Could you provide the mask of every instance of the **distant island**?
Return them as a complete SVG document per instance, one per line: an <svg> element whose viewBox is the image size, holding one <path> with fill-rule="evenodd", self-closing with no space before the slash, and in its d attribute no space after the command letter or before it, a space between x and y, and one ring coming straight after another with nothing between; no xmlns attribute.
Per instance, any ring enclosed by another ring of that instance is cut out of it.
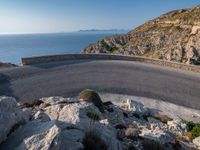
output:
<svg viewBox="0 0 200 150"><path fill-rule="evenodd" d="M130 30L126 29L103 29L105 30L97 29L91 29L87 30L80 30L76 32L83 33L117 33L121 34L126 33Z"/></svg>

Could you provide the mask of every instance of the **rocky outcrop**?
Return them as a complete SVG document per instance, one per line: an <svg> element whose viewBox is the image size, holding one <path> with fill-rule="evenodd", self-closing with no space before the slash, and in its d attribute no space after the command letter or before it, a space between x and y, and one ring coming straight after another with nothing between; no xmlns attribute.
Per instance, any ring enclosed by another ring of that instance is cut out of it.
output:
<svg viewBox="0 0 200 150"><path fill-rule="evenodd" d="M83 49L82 53L107 53L128 55L141 56L160 59L179 62L183 63L196 64L200 63L200 14L200 6L189 9L184 9L180 10L172 11L146 23L138 27L131 31L127 34L123 35L116 35L105 38L99 41L95 44L90 45L84 49Z"/></svg>
<svg viewBox="0 0 200 150"><path fill-rule="evenodd" d="M46 150L55 149L62 150L97 149L114 150L131 149L142 150L146 147L150 147L156 145L169 150L185 148L186 146L182 141L188 143L187 148L195 148L196 143L198 143L198 139L194 139L193 142L184 137L184 135L187 131L187 127L179 120L172 120L164 122L156 116L162 116L163 114L154 112L150 109L139 103L130 99L127 100L118 104L114 104L111 102L103 102L104 108L103 112L91 101L83 101L76 98L51 97L43 98L25 104L18 104L14 98L6 97L0 97L0 140L0 149L13 150L11 149L24 150L29 149L36 150L41 149Z"/></svg>
<svg viewBox="0 0 200 150"><path fill-rule="evenodd" d="M198 148L199 150L200 148L200 136L196 138L193 140L193 142Z"/></svg>
<svg viewBox="0 0 200 150"><path fill-rule="evenodd" d="M0 143L2 143L13 130L22 124L28 119L25 118L29 118L30 113L25 112L21 111L15 99L11 97L0 96Z"/></svg>

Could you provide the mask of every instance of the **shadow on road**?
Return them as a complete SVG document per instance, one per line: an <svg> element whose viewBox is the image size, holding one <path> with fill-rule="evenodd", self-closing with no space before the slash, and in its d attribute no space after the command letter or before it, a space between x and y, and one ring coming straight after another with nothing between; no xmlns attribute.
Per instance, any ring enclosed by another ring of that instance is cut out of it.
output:
<svg viewBox="0 0 200 150"><path fill-rule="evenodd" d="M11 96L15 97L13 94L13 92L10 86L11 86L10 82L10 78L8 76L1 73L0 74L0 96L4 96L2 95L7 96Z"/></svg>

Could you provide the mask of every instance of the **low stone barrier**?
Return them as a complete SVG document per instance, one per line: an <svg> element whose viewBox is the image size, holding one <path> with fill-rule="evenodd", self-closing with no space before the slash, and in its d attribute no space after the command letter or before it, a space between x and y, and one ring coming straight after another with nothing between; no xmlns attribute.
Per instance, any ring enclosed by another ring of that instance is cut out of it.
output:
<svg viewBox="0 0 200 150"><path fill-rule="evenodd" d="M187 71L200 72L200 66L197 66L180 63L168 61L166 61L158 59L146 58L147 57L131 56L114 55L102 54L67 54L63 55L54 55L48 56L32 57L22 58L21 60L23 65L32 65L44 63L59 61L72 60L81 60L85 59L102 60L117 60L134 61L141 62L145 63L158 65L162 66L169 67L177 69L185 70Z"/></svg>

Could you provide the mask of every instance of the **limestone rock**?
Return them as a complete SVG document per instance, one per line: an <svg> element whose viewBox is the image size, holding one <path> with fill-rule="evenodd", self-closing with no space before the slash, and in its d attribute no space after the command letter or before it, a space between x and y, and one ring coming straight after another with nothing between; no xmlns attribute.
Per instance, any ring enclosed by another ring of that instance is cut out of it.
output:
<svg viewBox="0 0 200 150"><path fill-rule="evenodd" d="M131 111L135 111L134 112L142 114L147 113L147 109L143 107L145 106L142 104L142 103L128 99L127 100L128 109Z"/></svg>
<svg viewBox="0 0 200 150"><path fill-rule="evenodd" d="M59 149L60 145L59 141L58 140L57 138L56 140L56 136L60 133L60 129L55 125L53 126L45 132L43 133L36 134L30 137L24 139L21 145L16 148L18 150L24 150L28 149L35 150L41 149L44 150L48 150L52 148L57 149Z"/></svg>
<svg viewBox="0 0 200 150"><path fill-rule="evenodd" d="M45 113L43 111L39 110L40 111L37 111L34 115L33 119L36 120L42 121L43 122L50 121L50 120L49 116Z"/></svg>
<svg viewBox="0 0 200 150"><path fill-rule="evenodd" d="M49 115L48 111L44 111L50 116L51 119L55 118L51 116L56 116L56 119L60 121L64 122L68 124L72 124L77 126L79 128L83 129L87 129L89 126L91 122L90 118L88 118L87 113L88 112L94 112L100 116L101 118L101 114L98 108L91 103L88 103L83 102L79 103L75 103L68 105L66 105L62 108L58 108L61 109L56 112L51 112ZM50 106L49 108L51 108Z"/></svg>
<svg viewBox="0 0 200 150"><path fill-rule="evenodd" d="M157 141L162 144L165 144L171 142L174 138L170 135L164 131L158 128L157 128L154 130L150 130L146 128L144 128L141 130L141 134L140 132L139 136L149 139L156 141Z"/></svg>
<svg viewBox="0 0 200 150"><path fill-rule="evenodd" d="M196 147L197 145L198 149L200 149L200 136L196 138L193 140L193 142L195 145Z"/></svg>
<svg viewBox="0 0 200 150"><path fill-rule="evenodd" d="M54 105L64 103L68 103L73 101L73 99L60 97L58 96L53 96L55 97L51 97L41 98L40 100L47 104Z"/></svg>
<svg viewBox="0 0 200 150"><path fill-rule="evenodd" d="M9 136L5 142L0 145L0 149L12 150L15 147L23 148L32 147L34 150L39 145L42 147L40 148L48 146L48 142L52 142L52 141L58 132L59 134L59 130L56 124L56 121L40 122L36 121L33 121L29 122L17 129L10 135ZM40 140L41 141L45 142L39 144ZM35 144L35 148L34 146ZM43 145L44 144L46 145Z"/></svg>
<svg viewBox="0 0 200 150"><path fill-rule="evenodd" d="M168 128L170 131L178 135L183 135L183 133L187 132L187 128L186 124L183 123L179 120L171 120L173 121L169 121L167 122Z"/></svg>
<svg viewBox="0 0 200 150"><path fill-rule="evenodd" d="M8 134L9 134L12 129L12 128L16 127L21 124L25 121L24 118L22 110L19 108L15 99L11 97L1 96L0 97L0 143L1 143L6 139Z"/></svg>
<svg viewBox="0 0 200 150"><path fill-rule="evenodd" d="M84 101L77 101L73 98L73 102L69 102L67 98L57 97L44 98L41 104L37 105L32 105L32 107L24 108L18 105L15 99L8 97L0 97L0 121L2 122L0 125L0 137L2 141L0 144L0 149L12 150L13 148L21 150L30 149L35 150L39 149L48 150L52 149L71 150L84 149L85 145L84 140L88 132L94 133L99 137L95 140L100 140L100 144L105 144L108 150L120 150L130 148L143 149L142 139L146 139L151 142L152 140L157 143L167 146L167 148L172 147L177 145L175 138L178 137L182 137L187 130L186 125L177 120L167 121L167 123L162 123L159 119L155 119L155 116L149 115L144 119L142 118L145 114L151 114L151 109L146 108L140 103L130 100L124 103L120 103L119 105L108 102L104 103L105 111L101 112L97 106L90 102ZM88 112L98 115L99 120L94 120L88 116ZM198 146L199 138L193 140L194 145ZM136 111L139 117L133 117ZM97 142L91 138L93 145ZM43 105L45 104L50 104L47 106ZM22 120L24 124L20 124ZM181 146L178 142L178 146L181 147ZM126 109L128 105L129 109Z"/></svg>

